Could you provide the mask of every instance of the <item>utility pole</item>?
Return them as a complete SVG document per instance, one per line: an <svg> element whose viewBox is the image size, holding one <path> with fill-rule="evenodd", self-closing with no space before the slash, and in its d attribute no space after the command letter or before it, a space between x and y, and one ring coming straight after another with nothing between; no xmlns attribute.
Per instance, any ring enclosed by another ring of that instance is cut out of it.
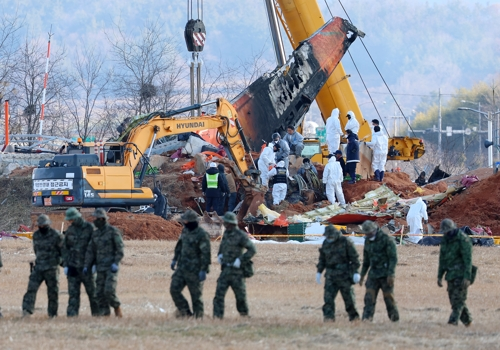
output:
<svg viewBox="0 0 500 350"><path fill-rule="evenodd" d="M441 160L442 148L442 134L441 136L442 130L442 123L441 104L441 98L440 87L439 89L439 103L438 122L438 156L439 160Z"/></svg>

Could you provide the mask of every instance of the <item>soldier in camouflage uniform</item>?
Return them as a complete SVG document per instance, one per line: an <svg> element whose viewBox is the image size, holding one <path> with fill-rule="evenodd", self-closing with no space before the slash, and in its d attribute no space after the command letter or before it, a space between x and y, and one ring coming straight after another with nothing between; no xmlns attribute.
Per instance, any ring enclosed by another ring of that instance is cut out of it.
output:
<svg viewBox="0 0 500 350"><path fill-rule="evenodd" d="M446 219L441 222L440 230L443 235L441 242L437 283L439 287L443 287L442 280L444 275L447 282L447 289L452 309L448 324L457 325L459 320L467 327L471 325L472 319L470 312L466 305L467 292L471 282L472 260L472 244L470 238L465 235L460 229L459 230L451 219Z"/></svg>
<svg viewBox="0 0 500 350"><path fill-rule="evenodd" d="M197 318L202 318L204 314L204 307L202 295L203 288L203 284L209 271L209 267L211 260L210 239L208 233L202 228L198 226L198 216L193 210L188 210L181 217L184 227L175 248L175 253L171 265L171 269L174 270L170 287L170 293L177 308L177 315L181 317L192 316L193 314ZM182 291L187 285L192 299L193 312L191 312L186 298L182 295Z"/></svg>
<svg viewBox="0 0 500 350"><path fill-rule="evenodd" d="M320 252L319 261L317 265L317 283L321 285L321 275L326 267L324 294L324 302L323 311L324 321L335 321L335 299L339 290L345 303L345 308L349 316L349 321L359 320L359 315L356 309L353 284L359 282L360 277L358 270L360 266L358 254L352 241L342 235L340 231L330 224L325 230L324 234L326 237L319 251Z"/></svg>
<svg viewBox="0 0 500 350"><path fill-rule="evenodd" d="M33 315L37 292L42 282L45 281L47 287L48 301L48 313L49 317L56 317L58 309L59 277L59 266L62 261L61 250L63 242L63 237L60 232L50 227L51 221L47 215L41 214L37 220L38 230L33 233L33 246L36 258L34 268L30 275L28 287L27 291L23 298L22 308L23 310L23 316Z"/></svg>
<svg viewBox="0 0 500 350"><path fill-rule="evenodd" d="M397 264L397 252L394 240L386 234L372 221L365 221L362 226L362 231L365 235L365 242L360 284L361 286L369 269L364 302L365 303L362 320L372 321L375 310L376 301L379 290L382 289L384 299L389 319L394 322L399 321L399 314L396 302L394 296L395 269Z"/></svg>
<svg viewBox="0 0 500 350"><path fill-rule="evenodd" d="M242 269L242 265L248 263L255 254L256 250L254 245L249 239L246 233L238 229L238 222L235 214L227 211L223 218L226 230L223 235L218 254L218 261L221 265L221 273L217 281L216 293L213 302L213 317L222 319L224 315L224 301L227 290L230 286L235 294L237 309L241 316L248 316L248 307L246 297L246 287ZM243 248L247 249L243 255Z"/></svg>
<svg viewBox="0 0 500 350"><path fill-rule="evenodd" d="M94 264L97 270L96 287L96 296L99 309L99 316L110 316L110 306L114 308L115 315L122 318L121 304L116 294L116 289L118 276L119 264L124 255L124 248L121 231L107 223L108 217L104 209L98 207L92 215L95 217L94 224L96 228L93 233L88 246L86 254L83 272L85 275L91 273L91 268Z"/></svg>
<svg viewBox="0 0 500 350"><path fill-rule="evenodd" d="M80 294L81 284L83 284L89 299L92 316L99 316L99 308L97 304L95 293L96 293L95 277L94 273L83 274L83 270L85 262L85 257L88 245L95 227L91 224L83 219L79 211L75 208L69 208L66 212L65 220L69 220L71 224L65 232L62 252L64 271L68 280L68 290L69 298L67 312L67 317L78 316L80 304Z"/></svg>
<svg viewBox="0 0 500 350"><path fill-rule="evenodd" d="M1 270L3 266L1 256L1 250L0 253L0 273L1 271ZM0 318L4 316L2 314L1 311L1 306L0 308Z"/></svg>

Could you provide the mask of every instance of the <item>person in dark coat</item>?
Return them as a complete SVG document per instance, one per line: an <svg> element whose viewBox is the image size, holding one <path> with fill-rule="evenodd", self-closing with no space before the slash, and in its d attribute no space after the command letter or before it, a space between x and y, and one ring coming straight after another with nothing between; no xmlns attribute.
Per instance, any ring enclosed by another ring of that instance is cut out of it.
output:
<svg viewBox="0 0 500 350"><path fill-rule="evenodd" d="M423 186L427 183L425 177L426 173L423 171L422 171L419 176L415 181L415 183L419 186Z"/></svg>
<svg viewBox="0 0 500 350"><path fill-rule="evenodd" d="M217 211L218 215L223 215L224 213L224 209L226 200L229 196L229 192L228 181L226 177L225 170L225 168L223 164L218 164L217 166L221 179L224 183L224 187L227 188L227 192L223 193L223 196L219 198Z"/></svg>
<svg viewBox="0 0 500 350"><path fill-rule="evenodd" d="M161 192L161 185L157 180L155 188L153 190L153 194L157 195L154 205L154 214L161 217L165 217L166 198L165 197Z"/></svg>
<svg viewBox="0 0 500 350"><path fill-rule="evenodd" d="M346 170L349 174L351 178L351 181L349 181L349 184L354 184L356 181L356 164L360 162L358 136L349 129L346 132L348 136L347 137L348 142L346 152Z"/></svg>
<svg viewBox="0 0 500 350"><path fill-rule="evenodd" d="M342 170L344 178L347 174L345 161L343 157L342 151L338 150L334 153L336 160L340 163Z"/></svg>

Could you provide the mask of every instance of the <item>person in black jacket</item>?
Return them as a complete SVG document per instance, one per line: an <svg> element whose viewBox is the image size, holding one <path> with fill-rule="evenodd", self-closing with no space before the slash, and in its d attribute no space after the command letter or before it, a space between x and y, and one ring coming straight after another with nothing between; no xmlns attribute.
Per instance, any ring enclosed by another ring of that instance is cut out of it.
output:
<svg viewBox="0 0 500 350"><path fill-rule="evenodd" d="M340 150L336 150L334 154L336 158L336 160L340 163L342 170L344 178L347 174L345 161L343 157L342 151Z"/></svg>
<svg viewBox="0 0 500 350"><path fill-rule="evenodd" d="M348 142L346 152L346 170L349 174L351 178L351 181L349 181L349 184L354 184L356 181L356 164L360 162L359 151L359 147L358 136L350 130L348 129L346 132L348 136L347 137Z"/></svg>
<svg viewBox="0 0 500 350"><path fill-rule="evenodd" d="M225 197L225 195L230 191L227 187L227 183L223 179L217 168L217 163L211 162L202 181L202 190L205 197L206 205L206 211L216 211L218 215L223 215L219 208L219 203L220 199Z"/></svg>
<svg viewBox="0 0 500 350"><path fill-rule="evenodd" d="M225 213L224 209L226 200L229 196L229 188L228 183L225 172L225 168L223 164L218 164L217 167L222 180L224 182L224 186L227 190L223 196L219 198L217 211L218 215L222 215Z"/></svg>

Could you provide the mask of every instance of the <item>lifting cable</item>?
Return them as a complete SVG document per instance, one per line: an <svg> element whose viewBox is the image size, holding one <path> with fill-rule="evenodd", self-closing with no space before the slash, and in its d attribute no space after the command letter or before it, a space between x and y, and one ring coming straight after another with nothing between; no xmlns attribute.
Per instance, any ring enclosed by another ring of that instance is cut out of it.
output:
<svg viewBox="0 0 500 350"><path fill-rule="evenodd" d="M402 110L399 104L380 71L373 58L367 48L362 38L359 38L364 48L378 73L396 105L401 113L411 131L412 131L414 137L416 137L415 133L413 129L405 115ZM349 54L358 73L369 96L371 101L374 106L379 117L387 133L387 128L383 122L381 117L368 90L354 61L352 56L349 51ZM344 6L340 0L338 1L349 21L353 24ZM333 19L333 15L327 2L327 0L324 1Z"/></svg>

